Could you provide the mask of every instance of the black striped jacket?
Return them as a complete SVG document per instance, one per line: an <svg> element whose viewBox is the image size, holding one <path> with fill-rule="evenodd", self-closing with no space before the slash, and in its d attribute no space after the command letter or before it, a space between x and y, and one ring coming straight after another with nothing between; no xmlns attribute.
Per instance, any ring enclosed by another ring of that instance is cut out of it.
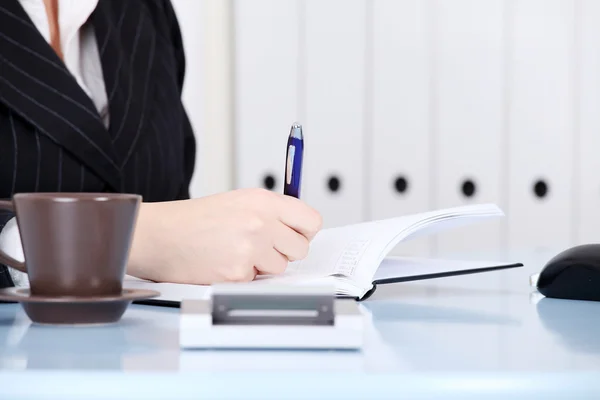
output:
<svg viewBox="0 0 600 400"><path fill-rule="evenodd" d="M180 29L170 0L100 0L89 21L94 25L109 102L110 126L106 129L92 101L80 87L61 60L39 32L17 0L0 0L0 198L6 199L19 192L122 192L142 194L144 201L164 201L189 198L189 184L193 172L196 148L192 129L181 102L181 94L185 69L185 60ZM0 274L0 288L13 285L3 265ZM4 212L0 217L0 229L12 215Z"/></svg>

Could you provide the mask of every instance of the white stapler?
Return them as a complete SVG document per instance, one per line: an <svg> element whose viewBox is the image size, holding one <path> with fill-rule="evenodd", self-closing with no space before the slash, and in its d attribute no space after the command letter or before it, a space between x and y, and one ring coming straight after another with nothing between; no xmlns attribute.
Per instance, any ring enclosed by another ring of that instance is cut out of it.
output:
<svg viewBox="0 0 600 400"><path fill-rule="evenodd" d="M236 284L213 285L211 299L183 299L181 303L180 318L180 347L186 349L328 349L360 350L363 345L366 316L354 299L337 299L333 288L326 286L272 285Z"/></svg>

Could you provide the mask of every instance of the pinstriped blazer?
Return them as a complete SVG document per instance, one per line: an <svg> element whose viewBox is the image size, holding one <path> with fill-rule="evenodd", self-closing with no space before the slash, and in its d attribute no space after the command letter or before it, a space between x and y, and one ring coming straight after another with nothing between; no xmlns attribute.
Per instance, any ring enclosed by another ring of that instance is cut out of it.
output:
<svg viewBox="0 0 600 400"><path fill-rule="evenodd" d="M18 192L124 192L141 194L145 201L165 201L189 198L189 184L194 168L195 142L191 126L181 102L181 94L185 69L185 60L180 29L170 0L100 0L89 21L94 25L109 104L110 124L106 129L93 103L37 29L17 0L1 0L0 5L0 198L7 199ZM12 286L7 269L3 265L0 270L0 287ZM0 228L13 216L5 213L0 216Z"/></svg>

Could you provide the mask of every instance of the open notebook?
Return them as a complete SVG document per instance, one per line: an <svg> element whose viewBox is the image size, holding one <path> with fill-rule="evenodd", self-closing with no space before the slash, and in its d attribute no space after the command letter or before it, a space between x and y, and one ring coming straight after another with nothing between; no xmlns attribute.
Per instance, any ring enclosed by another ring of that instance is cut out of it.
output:
<svg viewBox="0 0 600 400"><path fill-rule="evenodd" d="M379 284L425 279L519 267L522 263L510 263L424 259L396 257L387 257L390 251L402 241L410 240L423 235L428 235L493 218L504 216L503 212L493 203L450 208L387 219L372 221L321 230L311 243L309 253L305 259L289 263L287 270L281 275L262 275L249 284L264 285L276 283L301 284L332 283L339 296L352 297L363 300L369 297ZM184 298L206 298L210 293L210 286L204 286L149 282L137 280L127 280L124 287L137 288L150 288L162 292L160 297L144 302L150 304L177 305Z"/></svg>

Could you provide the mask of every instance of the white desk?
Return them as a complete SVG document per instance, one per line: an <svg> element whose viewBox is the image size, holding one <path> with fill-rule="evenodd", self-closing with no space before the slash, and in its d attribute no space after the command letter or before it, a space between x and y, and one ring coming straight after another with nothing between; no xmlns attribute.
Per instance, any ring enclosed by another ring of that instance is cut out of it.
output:
<svg viewBox="0 0 600 400"><path fill-rule="evenodd" d="M600 398L600 303L543 299L538 303L532 302L527 280L529 273L538 271L541 261L517 260L526 262L526 268L485 274L382 286L373 298L363 303L373 314L374 329L364 354L344 352L252 352L180 351L178 347L178 309L132 306L118 325L90 328L62 328L31 326L18 305L0 304L0 399L42 398L53 399L189 399L281 399L292 398L363 399L390 398L511 399Z"/></svg>

